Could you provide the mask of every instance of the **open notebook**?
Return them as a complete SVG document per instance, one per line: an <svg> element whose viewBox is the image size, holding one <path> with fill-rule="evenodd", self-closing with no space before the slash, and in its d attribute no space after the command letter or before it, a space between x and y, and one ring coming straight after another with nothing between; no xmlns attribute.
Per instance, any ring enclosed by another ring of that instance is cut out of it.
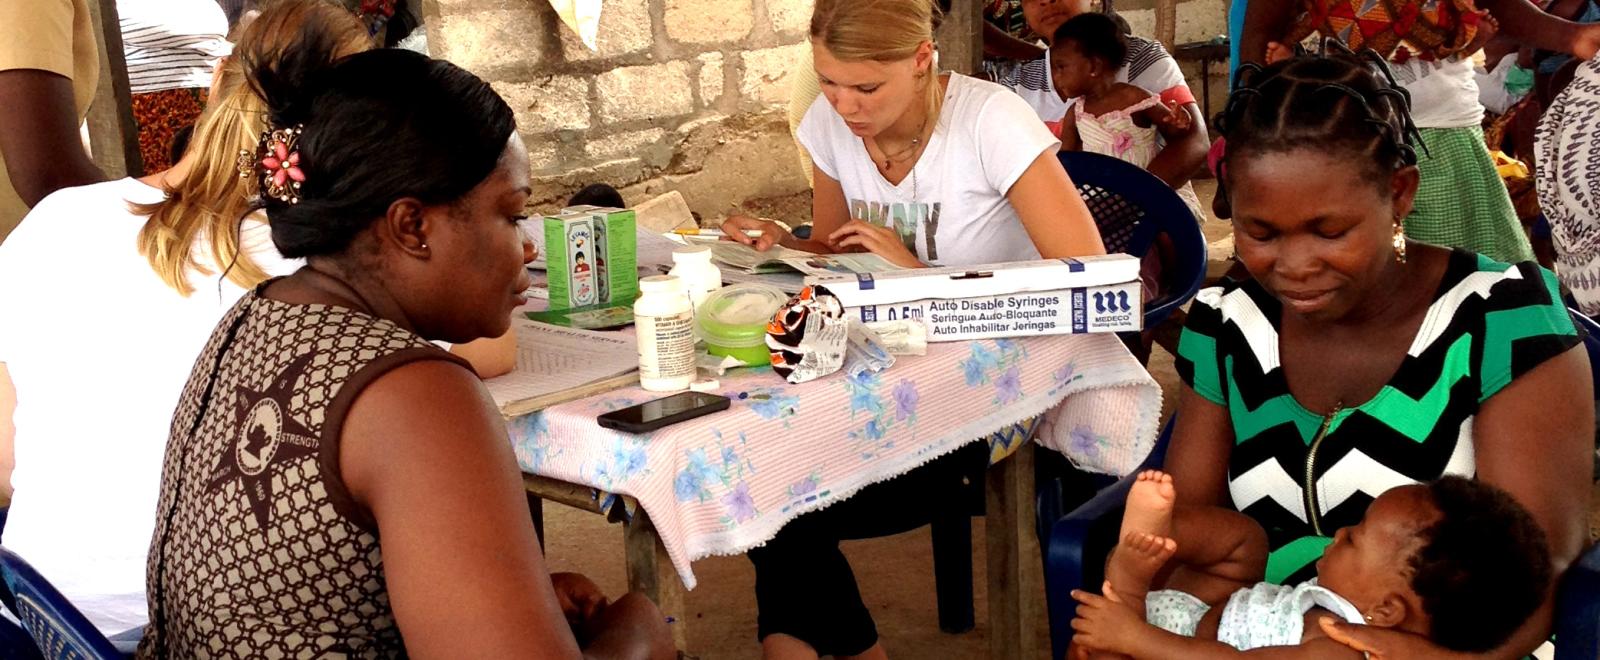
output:
<svg viewBox="0 0 1600 660"><path fill-rule="evenodd" d="M513 372L484 381L503 417L512 417L637 383L638 356L634 336L629 333L592 331L548 325L523 318L513 318L513 326L518 342L516 365Z"/></svg>
<svg viewBox="0 0 1600 660"><path fill-rule="evenodd" d="M757 274L791 272L797 272L808 275L854 274L879 272L903 269L871 253L835 254L822 255L775 246L763 253L743 244L724 241L710 243L714 258L719 264L747 273Z"/></svg>

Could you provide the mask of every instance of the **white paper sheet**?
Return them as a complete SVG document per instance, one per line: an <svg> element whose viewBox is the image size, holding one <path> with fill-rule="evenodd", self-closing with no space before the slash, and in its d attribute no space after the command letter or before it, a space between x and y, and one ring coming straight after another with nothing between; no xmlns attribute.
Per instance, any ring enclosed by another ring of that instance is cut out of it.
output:
<svg viewBox="0 0 1600 660"><path fill-rule="evenodd" d="M518 342L516 366L511 373L487 380L485 384L498 406L505 412L531 400L545 398L633 372L639 367L636 345L632 334L616 332L598 332L548 325L517 317L513 322Z"/></svg>
<svg viewBox="0 0 1600 660"><path fill-rule="evenodd" d="M652 232L640 226L637 233L636 256L636 263L641 269L665 266L669 268L673 265L672 254L674 250L684 247L687 243L675 235L665 235Z"/></svg>
<svg viewBox="0 0 1600 660"><path fill-rule="evenodd" d="M904 269L872 253L829 254L822 255L775 246L764 252L739 243L721 241L709 244L713 251L713 259L723 266L724 273L730 269L756 274L793 271L808 275L821 275L874 273Z"/></svg>

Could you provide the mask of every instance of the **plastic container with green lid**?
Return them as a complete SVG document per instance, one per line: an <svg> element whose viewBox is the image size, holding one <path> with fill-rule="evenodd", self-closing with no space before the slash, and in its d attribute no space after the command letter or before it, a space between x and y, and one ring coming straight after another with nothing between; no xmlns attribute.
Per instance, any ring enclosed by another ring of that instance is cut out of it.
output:
<svg viewBox="0 0 1600 660"><path fill-rule="evenodd" d="M789 298L779 289L767 284L743 283L720 288L709 294L696 313L697 335L706 342L708 354L733 357L749 365L770 364L770 354L765 342L767 324Z"/></svg>

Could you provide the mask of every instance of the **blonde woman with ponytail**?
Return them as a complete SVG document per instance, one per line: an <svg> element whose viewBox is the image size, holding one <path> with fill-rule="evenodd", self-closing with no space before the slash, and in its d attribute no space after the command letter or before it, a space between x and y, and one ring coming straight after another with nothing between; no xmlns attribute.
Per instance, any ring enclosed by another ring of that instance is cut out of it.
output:
<svg viewBox="0 0 1600 660"><path fill-rule="evenodd" d="M141 627L146 621L145 565L172 411L196 358L221 315L248 290L272 276L292 273L300 264L279 257L261 215L250 215L252 188L235 164L241 149L253 150L265 125L265 104L250 90L237 63L245 55L258 59L321 58L327 61L372 48L365 28L344 8L319 0L279 0L240 32L234 56L223 59L214 78L209 105L183 158L167 171L59 191L40 201L0 248L0 457L15 454L14 466L0 465L14 488L3 538L6 547L27 558L108 636Z"/></svg>
<svg viewBox="0 0 1600 660"><path fill-rule="evenodd" d="M933 34L940 12L932 0L817 0L810 28L813 62L822 91L797 128L798 139L813 159L813 239L801 241L774 223L736 215L723 223L728 234L763 251L775 244L822 253L868 251L904 267L970 264L1096 254L1104 251L1096 227L1055 155L1059 143L1037 120L1027 103L1006 88L974 78L936 70ZM758 238L749 238L739 229L763 231Z"/></svg>
<svg viewBox="0 0 1600 660"><path fill-rule="evenodd" d="M796 134L814 162L813 239L799 240L773 222L733 216L724 223L726 234L764 251L775 244L817 252L871 252L901 266L960 265L1101 254L1104 246L1087 209L1056 157L1059 145L1023 99L997 84L936 70L933 34L939 13L931 0L817 0L810 28L813 62L823 94L808 110ZM882 658L886 655L839 544L840 540L896 533L926 524L935 512L965 506L963 482L980 483L989 458L984 443L976 443L899 477L867 488L851 498L795 519L764 546L748 552L757 572L758 634L767 658ZM745 229L763 230L758 238L747 238Z"/></svg>

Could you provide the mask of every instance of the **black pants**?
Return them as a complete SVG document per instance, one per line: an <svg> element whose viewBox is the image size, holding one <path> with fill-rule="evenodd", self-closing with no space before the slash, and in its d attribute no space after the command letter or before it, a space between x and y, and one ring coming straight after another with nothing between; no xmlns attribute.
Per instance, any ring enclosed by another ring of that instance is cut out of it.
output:
<svg viewBox="0 0 1600 660"><path fill-rule="evenodd" d="M983 480L988 461L988 442L976 442L894 479L865 488L852 497L791 521L769 542L746 553L756 568L756 594L758 606L758 638L781 633L806 641L819 655L854 655L866 651L877 642L877 632L868 608L862 601L852 570L839 547L839 541L877 537L905 532L929 523L936 514L956 508L971 512L982 497Z"/></svg>

